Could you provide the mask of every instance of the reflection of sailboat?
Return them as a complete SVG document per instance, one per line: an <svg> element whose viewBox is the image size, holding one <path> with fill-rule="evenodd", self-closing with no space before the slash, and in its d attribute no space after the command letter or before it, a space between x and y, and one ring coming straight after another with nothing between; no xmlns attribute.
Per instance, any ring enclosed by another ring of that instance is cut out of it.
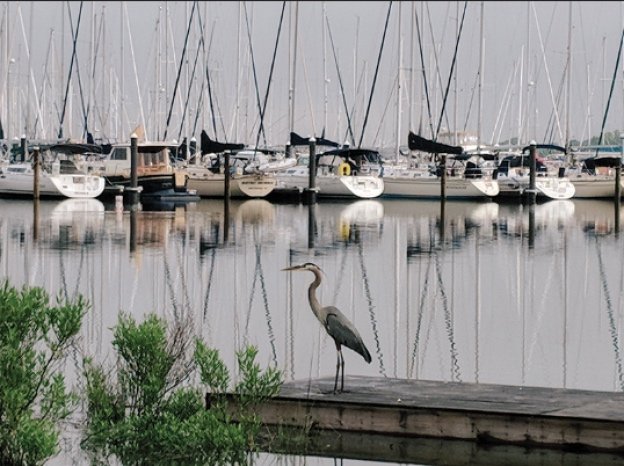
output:
<svg viewBox="0 0 624 466"><path fill-rule="evenodd" d="M55 206L50 213L50 240L52 244L61 249L70 247L72 245L79 245L87 243L93 243L104 223L105 213L104 205L98 199L77 198L62 201Z"/></svg>
<svg viewBox="0 0 624 466"><path fill-rule="evenodd" d="M77 213L77 214L84 213L92 213L94 212L103 213L105 210L103 203L97 199L83 198L77 198L73 199L67 199L57 204L52 211L52 217L58 216Z"/></svg>
<svg viewBox="0 0 624 466"><path fill-rule="evenodd" d="M384 204L385 212L395 211L398 216L407 215L411 217L408 238L407 252L408 258L424 254L429 254L430 249L437 246L439 241L449 244L456 248L464 244L465 240L477 230L482 238L493 238L493 227L496 223L499 213L499 205L495 203L477 203L457 201L449 201L444 203L444 213L442 218L440 201L412 201L416 203L413 209L410 205L401 206L405 201L396 202L390 201ZM430 230L441 225L445 227L439 232L444 237L436 238ZM420 217L415 217L409 212L418 212Z"/></svg>
<svg viewBox="0 0 624 466"><path fill-rule="evenodd" d="M378 221L383 218L384 212L383 204L381 202L374 200L361 200L352 203L342 210L340 216L341 222L364 224Z"/></svg>
<svg viewBox="0 0 624 466"><path fill-rule="evenodd" d="M253 224L260 224L272 221L275 216L275 207L268 201L260 199L253 199L241 203L236 210L236 218L244 223Z"/></svg>
<svg viewBox="0 0 624 466"><path fill-rule="evenodd" d="M556 229L570 223L574 220L575 204L572 200L557 200L546 203L531 206L534 210L534 218L533 223L535 232L543 230ZM498 230L505 234L513 236L523 236L530 233L531 220L523 208L517 208L511 213L503 212L499 213Z"/></svg>
<svg viewBox="0 0 624 466"><path fill-rule="evenodd" d="M575 200L575 217L582 230L589 234L600 235L610 234L614 232L618 226L622 224L623 216L621 207L612 201L583 199L584 200Z"/></svg>
<svg viewBox="0 0 624 466"><path fill-rule="evenodd" d="M364 228L379 228L383 221L383 204L375 200L361 200L348 205L340 214L339 227L340 235L343 240L348 241L351 235L352 227L357 229Z"/></svg>

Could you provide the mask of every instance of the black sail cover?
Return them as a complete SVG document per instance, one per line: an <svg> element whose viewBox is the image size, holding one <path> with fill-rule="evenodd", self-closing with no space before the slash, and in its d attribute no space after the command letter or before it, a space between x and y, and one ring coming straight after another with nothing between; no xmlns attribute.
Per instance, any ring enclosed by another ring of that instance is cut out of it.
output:
<svg viewBox="0 0 624 466"><path fill-rule="evenodd" d="M294 132L290 132L290 142L291 146L304 146L309 145L309 138L305 138L301 136ZM340 144L324 138L322 136L316 139L316 146L340 147Z"/></svg>
<svg viewBox="0 0 624 466"><path fill-rule="evenodd" d="M242 150L245 146L244 144L230 143L222 143L211 139L204 130L202 130L201 137L201 154L217 153L221 153L228 150L233 151L237 151Z"/></svg>
<svg viewBox="0 0 624 466"><path fill-rule="evenodd" d="M408 139L408 146L410 150L414 150L431 153L455 154L457 155L462 154L463 150L462 146L452 146L440 143L421 137L410 131Z"/></svg>

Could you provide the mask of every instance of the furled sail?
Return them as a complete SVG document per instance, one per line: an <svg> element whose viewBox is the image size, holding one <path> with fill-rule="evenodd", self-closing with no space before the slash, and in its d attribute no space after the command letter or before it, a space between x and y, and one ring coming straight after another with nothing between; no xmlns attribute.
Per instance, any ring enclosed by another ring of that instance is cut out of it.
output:
<svg viewBox="0 0 624 466"><path fill-rule="evenodd" d="M416 150L431 153L455 154L459 155L463 152L463 148L460 146L451 146L423 138L410 131L408 139L408 146L410 150Z"/></svg>
<svg viewBox="0 0 624 466"><path fill-rule="evenodd" d="M309 138L304 138L296 133L292 132L290 134L290 142L291 146L304 146L309 144ZM341 146L337 143L322 137L318 137L320 138L316 138L316 145L319 146L337 147Z"/></svg>
<svg viewBox="0 0 624 466"><path fill-rule="evenodd" d="M244 144L228 143L222 143L211 139L204 130L202 130L201 137L201 154L217 153L221 153L228 150L233 151L237 151L242 150L245 146Z"/></svg>

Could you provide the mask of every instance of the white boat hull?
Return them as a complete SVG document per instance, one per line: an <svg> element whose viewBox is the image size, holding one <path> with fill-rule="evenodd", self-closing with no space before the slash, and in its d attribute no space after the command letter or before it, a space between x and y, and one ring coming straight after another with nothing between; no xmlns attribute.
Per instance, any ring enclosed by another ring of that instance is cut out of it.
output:
<svg viewBox="0 0 624 466"><path fill-rule="evenodd" d="M234 198L260 198L265 197L272 192L276 185L277 181L273 175L265 174L260 175L232 175L230 179L230 196ZM200 197L223 197L225 188L225 174L217 174L205 169L194 170L190 168L186 170L188 175L187 184L188 190L195 190Z"/></svg>
<svg viewBox="0 0 624 466"><path fill-rule="evenodd" d="M537 176L535 180L536 197L544 199L571 199L575 194L575 187L569 179L564 177L550 176ZM499 176L498 181L500 189L499 195L505 197L521 197L530 187L530 178L528 175L518 176L504 176Z"/></svg>
<svg viewBox="0 0 624 466"><path fill-rule="evenodd" d="M316 188L318 197L351 198L358 198L367 199L379 197L384 193L384 182L382 178L372 175L340 175L328 174L326 175L318 175L315 179ZM284 194L301 193L309 187L309 176L300 174L289 174L285 172L277 175L278 183L275 190L276 194Z"/></svg>
<svg viewBox="0 0 624 466"><path fill-rule="evenodd" d="M441 181L439 177L431 176L384 176L384 197L409 198L440 198L441 194ZM447 177L445 195L448 198L490 198L499 194L499 186L496 180Z"/></svg>
<svg viewBox="0 0 624 466"><path fill-rule="evenodd" d="M591 175L582 175L580 176L572 176L569 178L575 189L574 198L615 198L615 177L611 176ZM620 193L624 195L624 184L622 180L620 180Z"/></svg>
<svg viewBox="0 0 624 466"><path fill-rule="evenodd" d="M105 188L105 179L99 176L80 174L56 174L52 175L41 171L39 181L39 195L43 197L70 198L95 198L101 195ZM0 175L0 194L9 195L30 196L34 195L34 171L30 171L30 167L26 168L24 172L18 172L10 171L11 167L4 167L4 171Z"/></svg>

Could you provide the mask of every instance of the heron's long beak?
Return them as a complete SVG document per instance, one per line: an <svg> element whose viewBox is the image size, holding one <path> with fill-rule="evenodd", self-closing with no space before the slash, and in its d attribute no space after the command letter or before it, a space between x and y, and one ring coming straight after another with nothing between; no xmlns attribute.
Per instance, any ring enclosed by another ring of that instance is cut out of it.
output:
<svg viewBox="0 0 624 466"><path fill-rule="evenodd" d="M280 271L292 271L301 270L302 266L300 265L295 265L297 266L293 266L286 268L285 268Z"/></svg>

